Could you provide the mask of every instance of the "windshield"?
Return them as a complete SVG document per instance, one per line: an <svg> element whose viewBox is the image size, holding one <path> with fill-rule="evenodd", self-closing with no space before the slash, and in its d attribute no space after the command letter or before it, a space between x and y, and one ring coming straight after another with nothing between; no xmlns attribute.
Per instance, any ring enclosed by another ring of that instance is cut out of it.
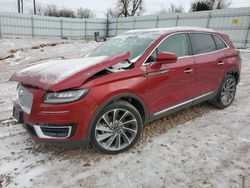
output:
<svg viewBox="0 0 250 188"><path fill-rule="evenodd" d="M125 34L117 36L106 42L104 44L97 48L87 56L92 57L106 55L118 54L130 51L131 55L129 59L130 60L132 60L141 56L146 50L159 36L160 35L152 34L136 34L127 33L129 34Z"/></svg>

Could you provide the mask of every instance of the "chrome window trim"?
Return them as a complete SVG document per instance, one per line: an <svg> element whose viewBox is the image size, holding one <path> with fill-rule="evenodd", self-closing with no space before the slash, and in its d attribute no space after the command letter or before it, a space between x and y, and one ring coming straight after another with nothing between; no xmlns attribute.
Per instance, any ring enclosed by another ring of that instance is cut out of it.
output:
<svg viewBox="0 0 250 188"><path fill-rule="evenodd" d="M223 48L219 50L230 48L229 47L229 46L225 40L220 36L218 34L215 33L211 35L214 35L221 39L226 46L226 48ZM214 43L216 44L216 42ZM217 47L218 46L216 46L216 47Z"/></svg>
<svg viewBox="0 0 250 188"><path fill-rule="evenodd" d="M218 37L225 43L227 47L222 49L217 50L209 52L201 53L193 55L191 56L196 57L198 56L210 54L218 52L225 50L229 48L229 46L218 34L214 33L199 32L190 32L191 34L194 33L202 33L207 34L214 35ZM215 46L216 44L214 40Z"/></svg>
<svg viewBox="0 0 250 188"><path fill-rule="evenodd" d="M187 34L187 32L175 32L177 33L173 33L169 35L168 35L161 40L157 45L150 53L145 60L142 65L154 64L153 63L155 62L150 63L146 63L147 60L152 54L156 49L157 48L158 48L161 43L166 39L171 36L178 34ZM189 57L192 55L187 55L189 56L183 56L177 58L179 59L180 58Z"/></svg>
<svg viewBox="0 0 250 188"><path fill-rule="evenodd" d="M201 98L209 95L215 92L214 91L210 92L209 92L194 98L178 104L167 108L157 112L152 115L155 116L159 115L168 111L184 105L195 101Z"/></svg>
<svg viewBox="0 0 250 188"><path fill-rule="evenodd" d="M168 35L161 40L157 45L150 53L142 64L142 66L145 65L151 64L155 63L153 62L146 63L147 60L163 41L169 37L177 34L186 34L199 33L204 34L215 35L221 39L226 45L228 47L218 50L217 50L210 52L203 53L194 55L189 55L178 57L178 59L182 59L186 58L199 56L201 55L205 55L218 52L225 50L229 48L229 46L222 37L215 33L210 33L203 31L189 31L187 32L179 32L173 33L169 35ZM216 46L216 43L215 44Z"/></svg>

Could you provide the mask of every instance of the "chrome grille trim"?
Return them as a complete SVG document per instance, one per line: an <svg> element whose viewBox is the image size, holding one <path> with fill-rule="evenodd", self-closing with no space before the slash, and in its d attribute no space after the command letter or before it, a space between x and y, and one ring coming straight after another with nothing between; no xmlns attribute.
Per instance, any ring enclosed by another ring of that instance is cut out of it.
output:
<svg viewBox="0 0 250 188"><path fill-rule="evenodd" d="M33 127L36 133L39 138L55 139L65 139L70 137L72 131L72 127L70 126L45 126L33 125ZM68 129L68 134L64 137L59 137L49 136L44 134L41 128L43 127L47 127L46 128L54 130L53 129L65 128Z"/></svg>
<svg viewBox="0 0 250 188"><path fill-rule="evenodd" d="M33 94L22 86L19 86L18 89L18 99L21 107L23 111L29 114L30 114L31 108L32 108L33 100Z"/></svg>

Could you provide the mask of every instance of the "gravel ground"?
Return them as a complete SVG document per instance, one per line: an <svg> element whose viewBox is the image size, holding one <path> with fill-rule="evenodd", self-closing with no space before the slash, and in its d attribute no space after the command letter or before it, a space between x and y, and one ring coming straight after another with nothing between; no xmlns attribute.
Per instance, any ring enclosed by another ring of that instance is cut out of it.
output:
<svg viewBox="0 0 250 188"><path fill-rule="evenodd" d="M49 59L80 57L101 43L78 41L30 41L13 40L0 40L4 45L0 47L0 57L12 56L0 61L0 85L1 89L0 100L0 187L106 187L205 187L233 187L246 188L250 187L250 56L250 50L241 50L243 62L241 82L238 87L236 98L232 105L224 110L218 110L205 103L187 109L149 124L145 128L140 142L128 152L114 156L101 155L89 147L78 149L57 148L51 145L36 143L29 137L20 124L16 124L11 117L12 101L15 97L15 90L16 84L7 81L10 75L14 72L37 62L45 61Z"/></svg>

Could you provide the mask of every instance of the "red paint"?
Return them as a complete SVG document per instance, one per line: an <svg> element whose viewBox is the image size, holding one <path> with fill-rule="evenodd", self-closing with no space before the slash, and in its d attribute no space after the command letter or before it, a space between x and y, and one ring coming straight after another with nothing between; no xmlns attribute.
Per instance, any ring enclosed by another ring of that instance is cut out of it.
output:
<svg viewBox="0 0 250 188"><path fill-rule="evenodd" d="M14 74L10 77L10 81L17 81L24 84L41 88L47 90L53 91L55 92L60 90L64 90L69 88L73 88L80 87L83 83L85 81L90 77L98 72L129 58L130 54L130 52L126 52L126 53L114 55L111 55L105 58L97 64L92 66L87 67L86 69L80 70L76 72L72 75L70 75L63 80L55 84L52 84L48 82L42 82L41 79L43 75L38 74L41 71L43 71L47 68L34 66L28 68L26 72L25 69L22 74L18 73ZM54 70L58 67L54 66L55 67ZM30 72L34 73L36 74L31 74ZM54 67L49 67L49 68L53 68ZM57 63L60 64L60 62Z"/></svg>
<svg viewBox="0 0 250 188"><path fill-rule="evenodd" d="M228 70L234 68L240 75L240 64L239 51L235 49L228 37L222 33L210 32L221 36L228 45L228 48L212 53L182 58L177 59L174 63L163 64L160 66L156 67L149 64L145 65L143 64L148 56L161 40L170 34L181 32L179 30L171 30L160 36L142 56L135 63L133 68L129 70L109 74L88 80L93 74L129 58L129 53L125 53L120 55L110 56L106 59L95 66L79 72L54 85L39 82L39 78L34 76L31 80L29 76L19 76L15 73L10 79L22 83L34 96L33 106L30 115L24 113L24 123L36 124L43 123L77 123L77 128L74 135L66 140L55 140L58 141L70 141L84 139L88 137L88 129L90 122L94 115L97 109L109 99L114 96L119 94L128 93L132 94L138 97L144 105L146 109L146 115L149 117L155 113L164 109L186 101L205 93L217 90L221 81ZM43 103L43 98L47 90L52 91L58 91L70 88L90 88L89 92L85 97L78 101L66 104L59 104L55 105ZM42 111L66 111L65 113L59 114L43 114ZM164 74L149 76L153 73L159 71L169 71ZM225 64L222 66L217 66L222 60ZM193 31L184 28L182 32L186 32ZM19 106L18 99L14 105ZM187 70L193 70L189 73L186 73ZM35 136L35 139L41 140ZM56 141L50 139L48 141Z"/></svg>

